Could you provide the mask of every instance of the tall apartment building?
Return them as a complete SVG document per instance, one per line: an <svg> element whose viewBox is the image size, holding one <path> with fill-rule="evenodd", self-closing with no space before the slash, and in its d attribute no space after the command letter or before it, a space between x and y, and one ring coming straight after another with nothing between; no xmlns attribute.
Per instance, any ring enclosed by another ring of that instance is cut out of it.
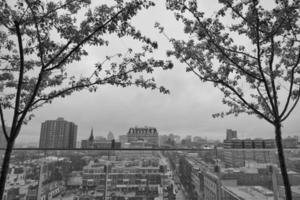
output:
<svg viewBox="0 0 300 200"><path fill-rule="evenodd" d="M236 138L237 138L237 131L236 130L228 129L226 131L226 140L230 140Z"/></svg>
<svg viewBox="0 0 300 200"><path fill-rule="evenodd" d="M41 127L40 138L39 147L42 148L76 148L77 134L77 125L72 122L65 121L63 118L59 118L56 120L48 120L42 123Z"/></svg>
<svg viewBox="0 0 300 200"><path fill-rule="evenodd" d="M129 143L132 142L136 141L141 140L145 141L146 143L154 146L158 146L159 144L159 135L156 128L148 127L144 127L140 128L136 127L134 128L130 128L127 134L128 141Z"/></svg>

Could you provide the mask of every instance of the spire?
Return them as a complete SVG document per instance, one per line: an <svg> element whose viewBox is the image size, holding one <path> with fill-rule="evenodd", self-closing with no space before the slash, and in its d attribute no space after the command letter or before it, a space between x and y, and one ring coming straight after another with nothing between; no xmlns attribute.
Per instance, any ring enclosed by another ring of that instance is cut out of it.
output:
<svg viewBox="0 0 300 200"><path fill-rule="evenodd" d="M89 141L93 141L94 140L93 131L93 127L91 130L91 134L89 138Z"/></svg>

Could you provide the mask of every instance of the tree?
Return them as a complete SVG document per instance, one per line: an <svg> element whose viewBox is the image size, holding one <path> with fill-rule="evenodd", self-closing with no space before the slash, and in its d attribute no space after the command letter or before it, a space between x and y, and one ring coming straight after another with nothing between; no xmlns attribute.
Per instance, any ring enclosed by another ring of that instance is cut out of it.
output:
<svg viewBox="0 0 300 200"><path fill-rule="evenodd" d="M2 198L11 154L15 141L19 134L23 124L27 123L33 116L33 112L44 104L51 103L55 98L68 96L74 92L87 89L91 92L97 91L97 86L104 85L112 85L124 87L134 85L145 88L156 89L163 93L169 93L164 87L158 87L153 78L143 78L142 73L151 73L157 66L166 69L171 68L172 64L159 60L155 60L150 57L151 52L157 48L157 43L146 37L129 22L141 10L155 5L152 1L143 0L125 1L121 0L96 6L92 9L90 0L70 0L52 1L30 0L17 0L14 5L10 4L5 0L1 0L0 5L0 72L0 89L1 93L0 112L3 133L7 142L0 178L0 196ZM118 53L113 56L109 56L102 62L97 61L93 72L90 76L84 77L72 74L70 68L72 63L79 61L88 54L87 47L104 47L110 44L105 37L112 34L121 37L129 37L141 43L143 49L139 52L133 52L131 48L124 54ZM11 121L10 132L6 124ZM7 120L8 116L12 116L12 120ZM81 17L83 11L85 15Z"/></svg>
<svg viewBox="0 0 300 200"><path fill-rule="evenodd" d="M212 115L215 117L222 117L232 114L236 116L242 113L255 115L271 124L274 128L280 166L285 188L286 199L292 200L291 190L284 157L284 153L282 145L282 124L290 115L299 101L300 95L300 69L299 65L300 57L299 35L300 31L299 25L299 13L300 5L298 0L277 0L273 2L266 2L267 6L258 0L235 1L231 0L219 0L220 8L208 18L204 12L200 11L197 1L192 0L188 1L170 0L167 3L167 8L175 13L176 19L184 24L184 32L190 37L185 40L181 40L170 38L170 41L173 45L173 50L168 51L167 56L174 56L182 63L186 64L186 70L195 74L202 82L211 82L224 93L223 103L229 106L229 111ZM162 33L164 29L158 22L156 25Z"/></svg>

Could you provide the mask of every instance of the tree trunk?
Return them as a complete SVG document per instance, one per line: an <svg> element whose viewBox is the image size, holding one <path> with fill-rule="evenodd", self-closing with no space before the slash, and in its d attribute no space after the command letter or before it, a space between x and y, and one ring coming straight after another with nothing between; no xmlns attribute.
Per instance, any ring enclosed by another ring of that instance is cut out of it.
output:
<svg viewBox="0 0 300 200"><path fill-rule="evenodd" d="M279 161L281 173L284 185L286 200L292 200L292 197L291 188L287 171L284 154L282 142L281 131L281 124L279 123L275 125L276 141L277 148Z"/></svg>
<svg viewBox="0 0 300 200"><path fill-rule="evenodd" d="M6 145L5 155L3 161L1 170L0 183L0 199L2 199L4 194L5 185L7 176L9 169L9 165L11 154L13 147L14 142L10 141L7 141L7 147Z"/></svg>

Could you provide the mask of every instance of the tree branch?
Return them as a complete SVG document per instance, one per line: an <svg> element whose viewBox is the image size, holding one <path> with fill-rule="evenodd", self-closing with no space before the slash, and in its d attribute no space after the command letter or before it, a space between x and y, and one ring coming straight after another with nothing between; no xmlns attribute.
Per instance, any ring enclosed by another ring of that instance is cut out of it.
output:
<svg viewBox="0 0 300 200"><path fill-rule="evenodd" d="M57 53L56 55L52 57L50 61L45 65L45 69L46 68L52 64L55 60L56 59L67 49L72 42L72 40L70 39L67 44L62 47L64 48L60 48L62 49L58 52Z"/></svg>
<svg viewBox="0 0 300 200"><path fill-rule="evenodd" d="M123 12L125 11L125 8L123 8L123 9L119 11L111 18L103 24L94 30L91 34L86 37L75 46L60 62L54 66L50 68L44 70L46 71L50 71L57 68L62 64L77 50L85 43L91 38L99 31L111 22L116 18Z"/></svg>
<svg viewBox="0 0 300 200"><path fill-rule="evenodd" d="M278 104L277 100L278 98L275 84L275 80L276 76L274 75L273 68L274 52L274 38L275 37L271 36L271 54L269 62L270 76L271 83L273 92L274 105L276 116L277 118L279 113L278 108Z"/></svg>
<svg viewBox="0 0 300 200"><path fill-rule="evenodd" d="M103 84L110 79L121 76L125 75L132 72L136 70L137 69L131 69L126 72L117 74L115 74L106 78L102 80L98 80L92 83L86 84L78 85L64 89L54 95L50 96L46 98L40 98L36 100L32 103L32 106L36 105L38 102L43 101L48 101L60 96L70 91L82 88L89 87L94 85L98 85Z"/></svg>
<svg viewBox="0 0 300 200"><path fill-rule="evenodd" d="M257 58L247 53L240 51L238 51L224 47L223 48L223 49L230 52L244 55L257 61Z"/></svg>
<svg viewBox="0 0 300 200"><path fill-rule="evenodd" d="M287 119L296 106L299 101L300 97L300 85L299 87L298 94L297 98L294 103L290 110L288 112L280 121L282 122Z"/></svg>
<svg viewBox="0 0 300 200"><path fill-rule="evenodd" d="M274 116L274 114L271 109L268 103L265 98L261 92L259 88L259 84L256 88L259 95L262 99L266 106L271 115Z"/></svg>
<svg viewBox="0 0 300 200"><path fill-rule="evenodd" d="M22 35L19 26L19 22L15 21L14 21L16 29L16 34L17 34L19 50L20 58L20 67L18 83L16 96L14 112L12 125L11 128L11 132L10 137L14 138L14 135L11 133L15 133L15 130L18 119L19 106L20 102L20 97L22 88L24 72L24 56L22 40Z"/></svg>
<svg viewBox="0 0 300 200"><path fill-rule="evenodd" d="M262 79L261 78L256 76L256 75L249 72L237 63L231 58L230 58L228 54L223 51L224 47L222 47L214 42L214 38L212 37L210 32L206 27L201 21L197 15L190 9L184 4L182 4L196 19L201 26L205 31L209 39L208 41L212 43L219 51L222 55L226 57L231 63L244 73L251 77L255 79L255 80L262 81Z"/></svg>
<svg viewBox="0 0 300 200"><path fill-rule="evenodd" d="M286 112L289 105L292 94L294 83L294 81L295 71L300 61L300 46L299 49L297 59L291 71L291 78L289 91L286 103L284 108L282 112L279 117L281 118Z"/></svg>
<svg viewBox="0 0 300 200"><path fill-rule="evenodd" d="M226 83L222 80L218 80L220 81L216 81L223 85L229 89L233 92L234 92L237 97L250 109L256 113L258 115L263 118L270 123L273 124L273 121L271 120L261 112L255 108L244 99L241 94L238 93L233 87Z"/></svg>
<svg viewBox="0 0 300 200"><path fill-rule="evenodd" d="M246 106L258 115L263 118L270 123L273 124L273 121L271 120L261 112L260 111L256 109L243 98L233 87L226 83L222 80L219 79L219 80L208 79L202 76L193 69L195 68L191 67L186 61L185 63L189 65L191 70L200 80L205 81L216 83L218 84L218 83L224 86L232 91Z"/></svg>
<svg viewBox="0 0 300 200"><path fill-rule="evenodd" d="M260 44L260 40L259 29L258 29L260 22L257 8L256 7L255 1L253 1L253 9L255 10L256 20L256 43L257 51L258 65L260 73L262 77L265 88L271 105L273 112L275 112L275 106L272 100L272 97L269 88L268 83L264 74L261 62L261 55Z"/></svg>
<svg viewBox="0 0 300 200"><path fill-rule="evenodd" d="M228 7L230 7L235 14L237 15L248 24L254 28L258 28L261 33L262 31L263 33L263 31L259 29L259 27L258 27L254 24L253 24L246 19L246 17L245 17L235 9L232 5L233 4L230 4L228 0L224 2L227 3Z"/></svg>
<svg viewBox="0 0 300 200"><path fill-rule="evenodd" d="M2 111L2 106L0 103L0 112L2 127L3 133L7 142L9 139L9 137L7 133L6 128L4 117L3 110Z"/></svg>
<svg viewBox="0 0 300 200"><path fill-rule="evenodd" d="M45 68L44 61L44 54L41 40L40 33L38 25L36 16L31 6L30 7L30 3L27 1L29 0L25 0L26 3L29 8L30 9L33 16L33 19L35 26L37 34L38 45L39 51L40 52L39 55L42 67L43 68Z"/></svg>
<svg viewBox="0 0 300 200"><path fill-rule="evenodd" d="M72 0L70 1L66 1L68 2L57 7L49 12L48 12L44 15L41 17L41 19L47 17L49 17L47 16L54 12L65 7L74 2L78 0Z"/></svg>

